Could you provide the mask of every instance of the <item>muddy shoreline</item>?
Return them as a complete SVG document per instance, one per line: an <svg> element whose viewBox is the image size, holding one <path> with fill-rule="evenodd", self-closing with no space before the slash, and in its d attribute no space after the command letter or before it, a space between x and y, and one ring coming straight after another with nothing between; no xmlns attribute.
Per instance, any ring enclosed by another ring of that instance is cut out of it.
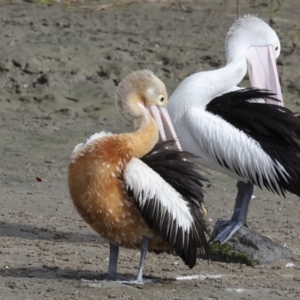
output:
<svg viewBox="0 0 300 300"><path fill-rule="evenodd" d="M102 11L80 7L88 2L75 2L72 6L60 4L46 5L22 1L0 1L1 42L0 61L0 127L1 175L0 228L0 299L190 299L294 299L300 296L300 261L281 260L273 264L251 267L243 265L199 260L196 267L190 271L176 256L148 254L144 275L156 281L140 287L130 287L115 283L104 285L88 285L80 279L103 279L107 273L108 245L81 220L72 205L68 192L66 178L70 153L74 146L96 131L107 130L115 132L131 131L131 127L122 120L114 106L113 100L116 84L132 70L149 68L166 83L170 94L181 80L195 71L217 68L224 64L224 40L226 33L236 16L235 1L196 1L183 1L185 10L175 1L138 1L133 4ZM256 189L249 213L248 225L258 232L300 254L299 198L290 194L285 199L268 192ZM298 40L299 33L298 20L300 5L296 0L284 1L281 10L274 15L275 26L282 44L282 51L278 64L285 105L295 111L300 111L300 66ZM208 171L211 184L207 189L206 205L211 226L220 218L230 217L236 190L234 180L216 172ZM138 270L139 251L120 249L119 274L134 276ZM268 22L269 16L268 1L241 1L241 13L256 14ZM102 1L88 1L89 6L108 4ZM194 279L176 280L188 275ZM43 178L41 182L36 181L36 176Z"/></svg>

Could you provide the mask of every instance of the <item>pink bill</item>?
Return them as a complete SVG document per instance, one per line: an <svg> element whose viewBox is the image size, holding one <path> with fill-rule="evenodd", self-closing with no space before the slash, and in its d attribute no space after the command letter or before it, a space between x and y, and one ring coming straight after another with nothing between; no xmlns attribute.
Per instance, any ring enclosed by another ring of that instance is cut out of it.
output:
<svg viewBox="0 0 300 300"><path fill-rule="evenodd" d="M182 150L181 146L178 140L175 130L173 126L166 108L164 107L159 107L155 105L150 105L149 110L156 122L159 130L160 137L162 140L166 140L166 136L164 128L164 124L166 128L167 128L172 139L174 139L176 145L179 150Z"/></svg>
<svg viewBox="0 0 300 300"><path fill-rule="evenodd" d="M247 57L248 71L251 84L252 87L256 87L262 89L267 89L275 93L277 98L280 102L273 101L271 100L267 100L266 103L274 104L278 105L283 106L283 99L277 70L276 63L276 58L273 47L270 45L262 47L251 47L248 51Z"/></svg>

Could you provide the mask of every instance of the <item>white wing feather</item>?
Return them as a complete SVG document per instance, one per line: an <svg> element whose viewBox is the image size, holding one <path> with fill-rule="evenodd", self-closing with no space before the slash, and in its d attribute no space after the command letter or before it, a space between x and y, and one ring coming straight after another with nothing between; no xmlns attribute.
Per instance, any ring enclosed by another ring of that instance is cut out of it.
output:
<svg viewBox="0 0 300 300"><path fill-rule="evenodd" d="M126 187L132 190L135 198L139 203L140 207L143 207L147 201L156 201L155 206L159 204L162 208L161 212L162 214L162 219L166 212L172 216L172 220L176 221L178 228L182 227L182 231L189 232L194 222L187 202L182 198L180 194L159 175L144 163L140 160L136 158L132 158L130 162L127 165L124 171L124 178Z"/></svg>
<svg viewBox="0 0 300 300"><path fill-rule="evenodd" d="M282 165L278 161L274 161L261 147L259 143L221 118L202 109L198 108L192 108L186 112L184 120L184 126L177 125L179 139L184 149L200 156L203 165L221 172L238 179L254 180L263 187L263 179L267 180L270 186L274 186L278 190L280 190L277 179L277 173L280 173L287 181L288 174ZM224 163L221 166L220 162ZM225 166L224 161L228 167ZM239 174L235 171L238 170Z"/></svg>

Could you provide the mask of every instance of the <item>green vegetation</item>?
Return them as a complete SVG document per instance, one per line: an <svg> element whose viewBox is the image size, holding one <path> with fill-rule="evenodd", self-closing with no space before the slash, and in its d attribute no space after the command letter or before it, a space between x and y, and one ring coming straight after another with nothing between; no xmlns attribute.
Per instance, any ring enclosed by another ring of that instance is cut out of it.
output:
<svg viewBox="0 0 300 300"><path fill-rule="evenodd" d="M227 244L214 243L210 245L210 259L212 260L237 263L245 264L249 266L254 266L258 265L258 261L251 259L247 253L245 253L237 251Z"/></svg>

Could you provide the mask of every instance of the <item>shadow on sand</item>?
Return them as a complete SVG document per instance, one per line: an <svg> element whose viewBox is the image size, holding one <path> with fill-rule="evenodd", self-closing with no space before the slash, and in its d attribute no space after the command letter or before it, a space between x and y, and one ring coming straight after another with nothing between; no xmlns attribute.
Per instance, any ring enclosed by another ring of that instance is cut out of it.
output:
<svg viewBox="0 0 300 300"><path fill-rule="evenodd" d="M56 242L82 243L97 243L101 244L105 241L97 234L92 234L72 232L52 230L44 227L37 227L32 225L24 224L12 223L0 222L0 237L3 236L13 237L31 240L46 240Z"/></svg>

